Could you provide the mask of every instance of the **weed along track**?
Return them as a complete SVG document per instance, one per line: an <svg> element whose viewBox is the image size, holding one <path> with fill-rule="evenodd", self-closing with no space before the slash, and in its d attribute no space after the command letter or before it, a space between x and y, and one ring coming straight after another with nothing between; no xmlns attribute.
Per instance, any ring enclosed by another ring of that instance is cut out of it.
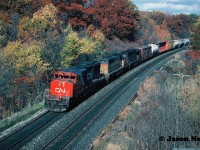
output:
<svg viewBox="0 0 200 150"><path fill-rule="evenodd" d="M35 135L40 133L40 131L45 129L47 127L51 125L55 120L59 118L59 116L63 115L64 114L55 113L47 111L46 111L40 115L36 118L22 127L16 131L12 133L0 140L0 149L5 149L3 150L10 149L17 149L27 142L28 138L29 140L33 138L34 138Z"/></svg>

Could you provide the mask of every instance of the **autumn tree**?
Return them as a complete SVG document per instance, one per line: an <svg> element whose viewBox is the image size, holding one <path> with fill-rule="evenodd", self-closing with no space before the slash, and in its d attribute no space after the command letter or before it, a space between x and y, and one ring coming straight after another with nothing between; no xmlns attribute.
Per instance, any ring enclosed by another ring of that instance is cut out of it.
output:
<svg viewBox="0 0 200 150"><path fill-rule="evenodd" d="M0 19L3 23L4 28L6 32L7 38L7 42L9 41L13 41L17 39L17 25L19 21L20 17L18 13L10 13L7 11L0 10Z"/></svg>
<svg viewBox="0 0 200 150"><path fill-rule="evenodd" d="M3 98L5 103L4 103L4 107L9 108L9 112L13 112L26 106L29 106L35 103L36 97L36 96L40 95L44 85L43 84L42 77L48 66L48 64L45 64L41 58L41 55L43 47L43 43L35 41L30 42L28 43L24 43L24 44L19 41L15 41L17 42L9 42L5 48L4 47L2 51L0 54L2 63L0 68L1 72L0 75L2 79L3 83L2 81L0 84L4 84L2 85L0 94Z"/></svg>
<svg viewBox="0 0 200 150"><path fill-rule="evenodd" d="M190 36L191 26L191 22L192 24L190 17L188 15L182 14L178 14L180 15L168 15L166 18L166 20L168 24L168 26L172 33L174 33L176 37L183 38L187 38Z"/></svg>
<svg viewBox="0 0 200 150"><path fill-rule="evenodd" d="M158 11L152 11L154 12L149 12L149 14L150 18L154 20L155 21L157 25L161 25L165 19L166 15L164 12L158 12L160 11L156 12Z"/></svg>
<svg viewBox="0 0 200 150"><path fill-rule="evenodd" d="M47 32L52 31L59 29L59 26L57 15L57 11L54 5L50 4L43 7L41 9L34 13L32 18L27 17L23 17L20 21L18 27L18 38L22 40L23 41L27 41L32 39L37 40L41 40L45 38ZM58 28L56 28L57 26Z"/></svg>
<svg viewBox="0 0 200 150"><path fill-rule="evenodd" d="M44 48L42 52L42 59L47 63L51 65L52 71L57 69L60 65L60 57L59 53L62 48L62 44L64 39L64 31L62 27L62 22L59 18L58 16L58 12L56 8L53 4L48 4L41 8L36 12L34 13L32 18L28 17L23 17L20 21L19 25L18 26L18 38L24 42L28 42L32 40L39 40L43 42L44 44Z"/></svg>
<svg viewBox="0 0 200 150"><path fill-rule="evenodd" d="M15 77L20 77L25 76L34 77L35 73L36 74L40 75L45 69L45 67L41 58L42 49L43 47L42 43L34 41L26 44L23 44L19 41L15 41L17 42L10 42L3 50L3 54L4 62L7 64L9 64L14 67L16 75Z"/></svg>
<svg viewBox="0 0 200 150"><path fill-rule="evenodd" d="M87 0L70 0L66 1L62 0L58 0L54 2L55 5L58 9L61 15L64 19L67 25L69 22L70 24L74 30L78 31L85 28L86 27L90 24L91 24L92 18L93 10L94 9L87 7Z"/></svg>
<svg viewBox="0 0 200 150"><path fill-rule="evenodd" d="M1 0L0 6L0 10L6 11L10 13L17 13L23 16L32 16L33 13L38 9L43 6L50 3L52 1L50 0Z"/></svg>
<svg viewBox="0 0 200 150"><path fill-rule="evenodd" d="M155 43L159 40L159 36L162 34L157 32L158 28L157 29L158 24L156 27L155 22L154 20L150 18L148 14L144 12L145 13L140 13L141 19L139 23L139 26L140 28L136 35L137 43L139 43L141 45L145 45L151 43Z"/></svg>
<svg viewBox="0 0 200 150"><path fill-rule="evenodd" d="M95 28L94 25L89 25L86 32L88 37L94 42L96 46L95 50L94 54L95 52L95 59L98 60L102 58L102 56L103 56L107 53L104 50L105 46L104 44L105 36L102 32L101 30Z"/></svg>
<svg viewBox="0 0 200 150"><path fill-rule="evenodd" d="M136 31L138 27L138 23L137 22L139 18L138 15L138 11L135 5L129 1L127 0L115 0L111 1L107 0L99 0L94 2L94 15L95 19L94 21L94 25L100 28L106 36L107 37L111 38L114 36L118 37L122 39L126 38L131 40L134 39L134 34Z"/></svg>

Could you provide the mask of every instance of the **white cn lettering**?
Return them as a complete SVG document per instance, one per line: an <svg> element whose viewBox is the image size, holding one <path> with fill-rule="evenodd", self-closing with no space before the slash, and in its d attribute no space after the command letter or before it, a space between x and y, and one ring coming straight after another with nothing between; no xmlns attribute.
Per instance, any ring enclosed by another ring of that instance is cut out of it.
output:
<svg viewBox="0 0 200 150"><path fill-rule="evenodd" d="M55 92L60 93L66 93L66 90L64 89L59 88L55 88Z"/></svg>

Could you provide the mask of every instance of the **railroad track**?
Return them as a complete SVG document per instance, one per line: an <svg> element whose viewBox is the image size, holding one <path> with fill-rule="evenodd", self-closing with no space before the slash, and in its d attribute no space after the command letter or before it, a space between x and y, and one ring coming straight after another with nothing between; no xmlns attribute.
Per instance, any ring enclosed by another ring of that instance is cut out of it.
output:
<svg viewBox="0 0 200 150"><path fill-rule="evenodd" d="M83 131L84 128L90 124L99 116L105 111L106 111L109 106L116 101L120 95L134 83L138 76L144 75L148 70L145 70L143 66L142 68L137 71L124 80L118 83L115 87L109 91L96 103L89 108L76 119L69 125L59 133L50 141L42 149L54 150L55 149L73 149L71 148L74 147L69 145L73 145L73 140L76 139L78 134ZM165 58L177 52L177 51L170 53L160 57L157 61L153 61L145 66L145 68L150 68L154 66L159 62Z"/></svg>
<svg viewBox="0 0 200 150"><path fill-rule="evenodd" d="M64 128L57 133L47 142L41 147L39 148L44 149L70 149L75 143L74 142L77 138L79 134L83 131L85 127L93 123L97 117L101 116L101 115L104 111L108 109L108 107L113 104L112 103L116 102L119 96L134 83L137 79L137 77L144 75L149 69L157 64L157 63L175 53L181 50L180 48L179 50L175 50L164 55L159 56L159 58L147 64L142 67L137 71L129 76L124 80L120 82L119 81L115 87L115 88L109 90L104 96L99 99L97 103L94 104L73 120ZM44 130L65 115L65 113L61 113L45 112L45 113L41 115L35 119L25 126L19 129L19 130L0 140L0 149L19 149L26 143L27 143L36 136L40 134L40 132Z"/></svg>
<svg viewBox="0 0 200 150"><path fill-rule="evenodd" d="M18 149L20 147L29 140L33 138L38 134L40 133L40 131L44 129L54 123L54 121L60 118L63 114L46 111L40 115L14 132L11 133L1 139L0 140L0 150Z"/></svg>

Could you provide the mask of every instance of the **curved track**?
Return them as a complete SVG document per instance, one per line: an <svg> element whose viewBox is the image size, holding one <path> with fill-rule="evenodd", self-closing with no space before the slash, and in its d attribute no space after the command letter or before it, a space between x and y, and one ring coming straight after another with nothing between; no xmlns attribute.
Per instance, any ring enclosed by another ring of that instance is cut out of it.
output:
<svg viewBox="0 0 200 150"><path fill-rule="evenodd" d="M153 61L149 63L127 78L116 85L114 89L112 89L105 94L101 99L99 99L98 103L96 103L89 108L83 113L75 120L69 125L54 137L43 149L53 149L51 150L58 149L71 149L70 145L72 144L74 139L76 139L78 135L86 126L90 124L113 103L117 100L120 95L134 83L137 78L138 77L144 74L151 68L164 59L177 52L177 51L171 53L164 56L160 56L160 57L157 61Z"/></svg>
<svg viewBox="0 0 200 150"><path fill-rule="evenodd" d="M92 124L95 119L101 115L112 103L116 102L119 96L131 86L137 79L139 77L145 74L148 70L154 66L159 62L182 49L178 49L180 50L175 50L164 55L159 56L159 58L148 63L139 69L139 70L132 74L124 80L120 82L119 81L115 87L116 88L111 89L105 93L103 97L99 99L97 103L94 104L86 110L75 119L69 123L69 125L64 128L54 135L55 136L50 138L52 139L46 143L41 149L70 149L71 145L76 144L74 141L87 125ZM26 125L15 132L0 140L0 149L20 149L23 145L27 143L36 136L40 134L40 132L44 130L65 115L65 113L61 113L45 112L45 113L39 116L35 119Z"/></svg>

